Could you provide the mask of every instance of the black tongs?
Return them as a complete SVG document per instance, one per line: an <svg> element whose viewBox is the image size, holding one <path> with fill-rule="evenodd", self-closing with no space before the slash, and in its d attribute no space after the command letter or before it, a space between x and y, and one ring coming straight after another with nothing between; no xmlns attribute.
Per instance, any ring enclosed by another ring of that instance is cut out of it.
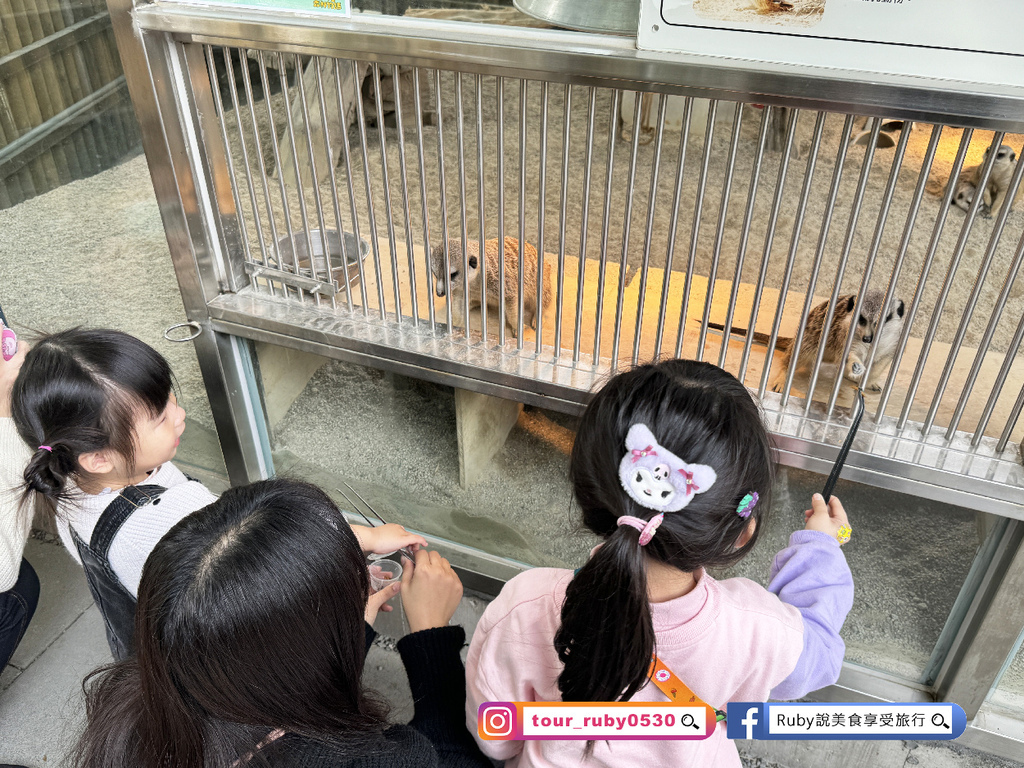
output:
<svg viewBox="0 0 1024 768"><path fill-rule="evenodd" d="M340 482L379 520L381 524L387 524L387 521L353 488L342 479ZM375 527L378 525L371 521L358 507L348 495L340 488L335 489L349 502L355 512L359 514L366 522L369 527ZM408 546L399 549L400 552L411 560L415 561L413 553Z"/></svg>
<svg viewBox="0 0 1024 768"><path fill-rule="evenodd" d="M858 428L865 409L865 403L863 394L859 386L856 391L857 398L854 409L853 420L847 436L841 448L838 456L828 477L822 494L827 505L829 501L836 483L839 478Z"/></svg>

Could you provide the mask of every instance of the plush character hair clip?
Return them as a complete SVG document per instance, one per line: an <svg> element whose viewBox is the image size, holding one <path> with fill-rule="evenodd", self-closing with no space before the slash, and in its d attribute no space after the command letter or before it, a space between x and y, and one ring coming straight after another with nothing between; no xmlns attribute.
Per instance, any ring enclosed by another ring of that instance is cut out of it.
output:
<svg viewBox="0 0 1024 768"><path fill-rule="evenodd" d="M706 492L717 479L716 473L710 466L698 464L688 464L658 444L651 430L645 424L634 424L629 429L626 439L627 452L620 463L619 476L623 488L630 497L642 506L662 512L678 511L687 506L696 494Z"/></svg>

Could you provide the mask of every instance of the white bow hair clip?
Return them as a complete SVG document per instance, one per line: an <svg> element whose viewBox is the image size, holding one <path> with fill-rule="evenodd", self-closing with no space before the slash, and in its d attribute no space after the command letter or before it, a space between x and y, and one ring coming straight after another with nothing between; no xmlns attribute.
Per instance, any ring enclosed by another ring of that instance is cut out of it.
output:
<svg viewBox="0 0 1024 768"><path fill-rule="evenodd" d="M718 476L710 466L699 464L688 464L672 453L658 444L651 430L645 424L633 424L627 433L626 442L627 452L620 463L619 474L621 485L629 496L640 505L661 512L679 511L688 505L694 496L711 488Z"/></svg>

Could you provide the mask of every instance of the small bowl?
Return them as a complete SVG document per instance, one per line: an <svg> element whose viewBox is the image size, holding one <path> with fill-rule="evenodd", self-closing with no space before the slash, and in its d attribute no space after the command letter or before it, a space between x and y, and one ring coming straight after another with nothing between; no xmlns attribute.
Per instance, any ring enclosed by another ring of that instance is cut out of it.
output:
<svg viewBox="0 0 1024 768"><path fill-rule="evenodd" d="M377 559L370 562L368 566L369 570L371 590L374 592L378 592L388 586L400 581L402 576L403 570L402 565L393 560L387 559ZM389 572L393 575L389 578L379 575L383 572Z"/></svg>
<svg viewBox="0 0 1024 768"><path fill-rule="evenodd" d="M370 249L369 243L349 232L344 232L344 252L342 246L342 238L337 230L329 229L325 231L329 258L324 257L324 240L319 229L311 229L307 235L306 230L298 230L291 238L287 237L281 238L276 245L276 254L274 260L280 269L294 272L297 259L298 267L298 274L305 277L313 277L309 254L309 240L312 240L313 258L317 276L322 277L326 275L329 263L332 279L342 282L336 275L337 272L348 273L351 279L353 271L357 268L358 262L365 259Z"/></svg>

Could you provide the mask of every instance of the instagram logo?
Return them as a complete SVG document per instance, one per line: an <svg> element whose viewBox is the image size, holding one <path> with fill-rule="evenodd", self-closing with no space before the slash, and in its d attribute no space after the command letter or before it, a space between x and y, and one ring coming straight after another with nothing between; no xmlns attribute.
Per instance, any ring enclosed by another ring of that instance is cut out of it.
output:
<svg viewBox="0 0 1024 768"><path fill-rule="evenodd" d="M513 736L516 719L516 708L512 703L491 703L481 705L478 717L478 730L482 739L507 739Z"/></svg>

